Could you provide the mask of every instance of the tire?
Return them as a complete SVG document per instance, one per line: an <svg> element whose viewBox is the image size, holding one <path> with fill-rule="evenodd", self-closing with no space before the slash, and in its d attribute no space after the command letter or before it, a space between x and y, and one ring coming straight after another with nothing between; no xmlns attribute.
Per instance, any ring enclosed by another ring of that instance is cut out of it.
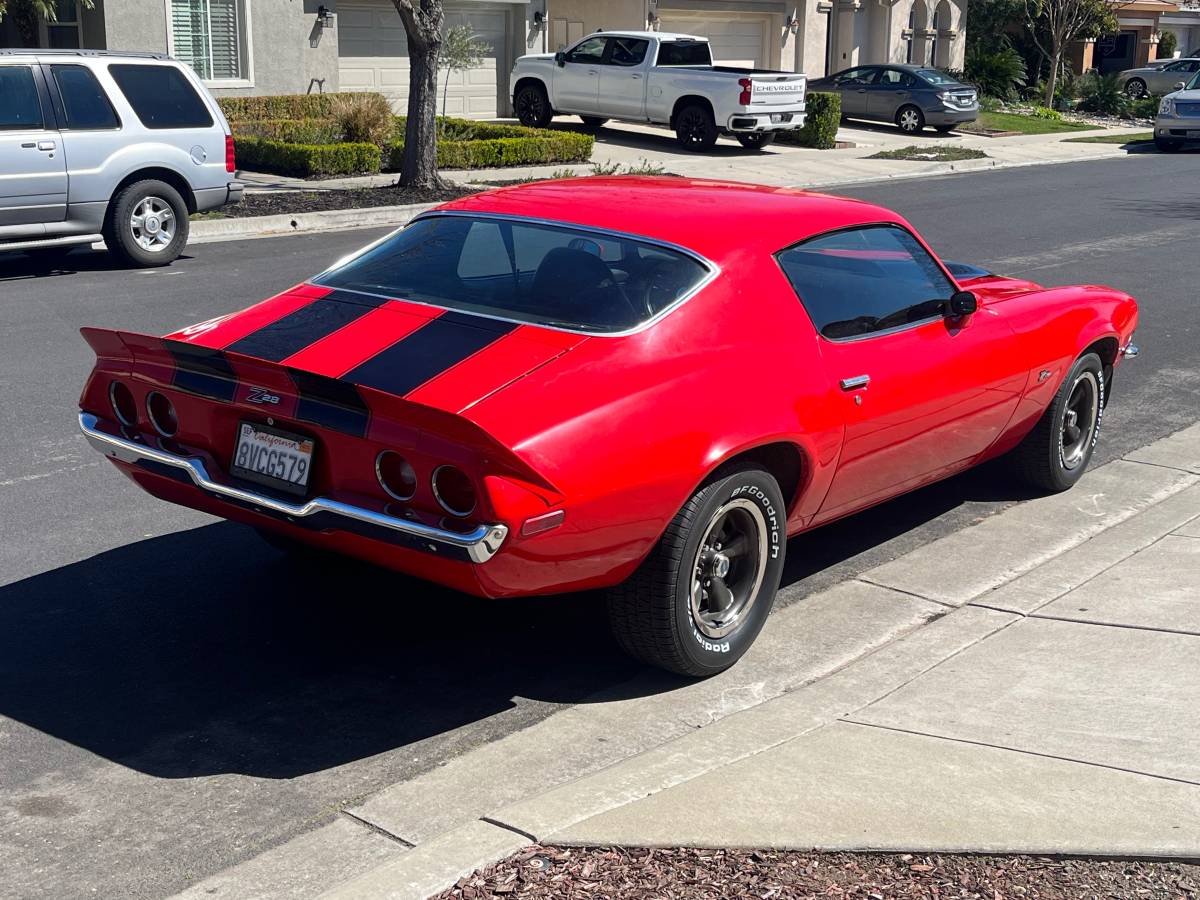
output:
<svg viewBox="0 0 1200 900"><path fill-rule="evenodd" d="M898 128L906 134L917 134L925 127L925 117L919 107L910 104L901 107L896 113L895 122Z"/></svg>
<svg viewBox="0 0 1200 900"><path fill-rule="evenodd" d="M128 264L137 267L154 267L167 265L177 259L186 243L189 231L188 209L177 190L164 182L156 180L143 180L131 184L120 190L111 201L103 233L108 250ZM140 218L144 224L139 228L136 220Z"/></svg>
<svg viewBox="0 0 1200 900"><path fill-rule="evenodd" d="M1178 152L1182 147L1182 141L1167 139L1156 137L1155 142L1156 147L1160 152L1171 153Z"/></svg>
<svg viewBox="0 0 1200 900"><path fill-rule="evenodd" d="M516 93L514 97L514 108L522 125L540 128L547 126L553 117L553 112L544 88L539 84L524 84Z"/></svg>
<svg viewBox="0 0 1200 900"><path fill-rule="evenodd" d="M1020 476L1026 481L1048 492L1066 491L1080 479L1090 460L1101 428L1106 388L1102 363L1096 353L1087 353L1076 360L1049 406L1037 424L1012 453L1012 459Z"/></svg>
<svg viewBox="0 0 1200 900"><path fill-rule="evenodd" d="M949 134L953 130L955 126L951 125L939 125L935 127L935 131L940 134Z"/></svg>
<svg viewBox="0 0 1200 900"><path fill-rule="evenodd" d="M734 136L744 148L756 150L760 150L773 143L776 137L776 132L754 132L750 133L739 133Z"/></svg>
<svg viewBox="0 0 1200 900"><path fill-rule="evenodd" d="M1139 99L1147 95L1147 85L1141 78L1133 78L1128 81L1123 89L1126 95L1133 99Z"/></svg>
<svg viewBox="0 0 1200 900"><path fill-rule="evenodd" d="M704 152L710 150L716 142L719 133L709 108L701 103L689 103L678 111L675 120L675 129L678 143L685 149L696 152Z"/></svg>
<svg viewBox="0 0 1200 900"><path fill-rule="evenodd" d="M609 118L589 116L580 116L580 117L586 129L593 130L598 129L608 122Z"/></svg>
<svg viewBox="0 0 1200 900"><path fill-rule="evenodd" d="M630 579L607 592L608 614L617 643L630 655L646 663L682 675L705 678L729 668L747 651L763 626L779 586L786 549L786 506L774 477L759 469L748 466L718 477L700 488L676 515L653 550ZM720 583L730 600L723 613L709 609L713 601L704 588ZM723 533L727 550L734 535L741 533L742 552L728 556L716 551ZM697 593L695 610L691 598Z"/></svg>

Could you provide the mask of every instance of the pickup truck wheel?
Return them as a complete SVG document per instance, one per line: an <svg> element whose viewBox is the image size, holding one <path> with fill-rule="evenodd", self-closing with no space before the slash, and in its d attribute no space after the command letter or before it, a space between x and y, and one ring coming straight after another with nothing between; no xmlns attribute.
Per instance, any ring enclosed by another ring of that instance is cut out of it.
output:
<svg viewBox="0 0 1200 900"><path fill-rule="evenodd" d="M580 116L584 126L590 130L594 130L600 128L609 121L609 118L589 116Z"/></svg>
<svg viewBox="0 0 1200 900"><path fill-rule="evenodd" d="M518 90L514 99L514 105L517 116L523 126L542 128L549 124L552 118L552 110L544 88L536 84L526 84Z"/></svg>
<svg viewBox="0 0 1200 900"><path fill-rule="evenodd" d="M925 128L925 119L923 113L916 105L905 105L897 111L895 120L896 124L901 131L908 134L917 134Z"/></svg>
<svg viewBox="0 0 1200 900"><path fill-rule="evenodd" d="M109 250L129 264L138 267L154 267L167 265L177 259L186 243L189 231L188 209L179 193L169 185L159 180L142 180L126 186L111 200L103 232Z"/></svg>
<svg viewBox="0 0 1200 900"><path fill-rule="evenodd" d="M631 578L607 592L609 617L616 640L627 653L644 662L678 674L696 677L710 676L731 667L750 647L764 624L780 583L786 546L786 507L777 483L769 473L752 467L736 470L701 487L674 518L656 546Z"/></svg>
<svg viewBox="0 0 1200 900"><path fill-rule="evenodd" d="M1069 489L1079 480L1091 458L1101 426L1104 406L1104 373L1100 358L1095 353L1086 353L1074 363L1054 398L1035 427L1012 453L1012 460L1023 479L1046 491L1059 492Z"/></svg>
<svg viewBox="0 0 1200 900"><path fill-rule="evenodd" d="M759 150L773 143L776 137L775 132L753 132L751 133L739 133L734 136L742 146L748 149Z"/></svg>
<svg viewBox="0 0 1200 900"><path fill-rule="evenodd" d="M711 113L703 104L692 103L680 110L676 117L675 127L678 143L686 149L701 152L711 149L718 137L718 130Z"/></svg>

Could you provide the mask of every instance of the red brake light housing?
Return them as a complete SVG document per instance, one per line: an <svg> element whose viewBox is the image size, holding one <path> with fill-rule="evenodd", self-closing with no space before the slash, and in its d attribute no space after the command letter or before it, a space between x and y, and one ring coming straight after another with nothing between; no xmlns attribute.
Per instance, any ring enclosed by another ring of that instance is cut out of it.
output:
<svg viewBox="0 0 1200 900"><path fill-rule="evenodd" d="M739 100L739 105L747 106L751 104L752 86L752 80L749 78L741 78L738 82L741 89Z"/></svg>
<svg viewBox="0 0 1200 900"><path fill-rule="evenodd" d="M235 150L235 146L233 137L230 133L225 136L225 145L226 167L227 172L232 173L236 173Z"/></svg>

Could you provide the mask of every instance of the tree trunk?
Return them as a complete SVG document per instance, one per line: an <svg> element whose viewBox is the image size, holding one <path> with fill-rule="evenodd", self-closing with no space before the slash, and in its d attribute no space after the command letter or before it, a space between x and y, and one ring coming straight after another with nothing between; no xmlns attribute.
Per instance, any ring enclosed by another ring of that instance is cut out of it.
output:
<svg viewBox="0 0 1200 900"><path fill-rule="evenodd" d="M1056 46L1051 56L1051 68L1047 82L1046 91L1044 99L1044 106L1054 109L1054 103L1055 93L1061 62L1062 49L1061 46Z"/></svg>
<svg viewBox="0 0 1200 900"><path fill-rule="evenodd" d="M404 151L399 182L401 186L433 189L446 187L447 183L439 176L437 169L437 75L444 17L441 0L419 0L419 7L409 0L393 0L406 30L410 66L409 75L409 91Z"/></svg>

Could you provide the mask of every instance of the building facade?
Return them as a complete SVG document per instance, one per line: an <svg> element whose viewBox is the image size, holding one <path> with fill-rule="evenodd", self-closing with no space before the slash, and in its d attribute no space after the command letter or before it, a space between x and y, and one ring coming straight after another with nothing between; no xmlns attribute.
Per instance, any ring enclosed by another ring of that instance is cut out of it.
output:
<svg viewBox="0 0 1200 900"><path fill-rule="evenodd" d="M444 0L447 25L468 25L490 49L479 67L449 75L447 113L481 119L512 115L507 78L515 59L524 53L553 51L597 29L659 29L707 36L719 62L806 72L814 77L862 63L893 61L962 68L966 0ZM56 23L38 22L32 35L10 14L0 24L0 45L148 51L170 54L192 65L215 95L274 94L369 90L382 92L401 111L407 102L408 60L404 29L391 0L95 0L94 9L84 9L78 0L58 0Z"/></svg>

